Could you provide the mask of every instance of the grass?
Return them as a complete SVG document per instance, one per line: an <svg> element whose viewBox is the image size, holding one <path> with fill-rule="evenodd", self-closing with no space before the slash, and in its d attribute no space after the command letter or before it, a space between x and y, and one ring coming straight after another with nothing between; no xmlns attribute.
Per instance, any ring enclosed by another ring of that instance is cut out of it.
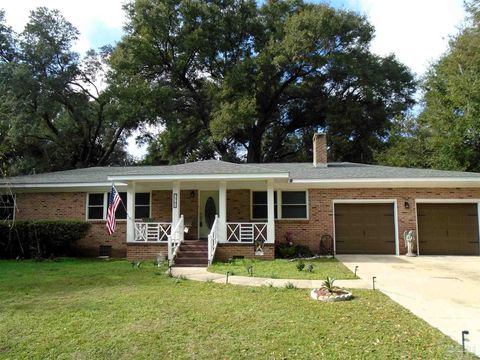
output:
<svg viewBox="0 0 480 360"><path fill-rule="evenodd" d="M276 259L271 261L250 259L240 259L229 262L217 262L211 265L208 270L212 272L225 274L228 270L235 275L249 276L247 268L253 265L253 277L261 277L283 279L316 279L321 280L330 277L337 279L355 279L354 274L344 265L336 259L328 258L313 259L315 260L304 261L306 267L302 272L297 269L298 260L294 261L289 261L285 259ZM312 273L305 270L310 263L313 267Z"/></svg>
<svg viewBox="0 0 480 360"><path fill-rule="evenodd" d="M368 290L356 290L354 301L342 303L319 303L310 299L308 290L263 287L251 288L170 278L152 264L144 263L136 270L127 261L109 261L64 260L59 262L0 261L0 358L11 359L150 359L246 359L257 358L276 359L293 358L350 359L389 358L457 359L462 357L460 346L380 293Z"/></svg>

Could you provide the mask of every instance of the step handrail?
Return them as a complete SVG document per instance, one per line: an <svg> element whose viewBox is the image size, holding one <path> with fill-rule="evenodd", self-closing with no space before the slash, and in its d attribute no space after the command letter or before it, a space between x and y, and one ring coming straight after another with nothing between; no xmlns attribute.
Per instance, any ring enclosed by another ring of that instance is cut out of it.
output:
<svg viewBox="0 0 480 360"><path fill-rule="evenodd" d="M168 237L168 258L170 266L174 265L177 254L180 247L184 240L184 217L182 214Z"/></svg>
<svg viewBox="0 0 480 360"><path fill-rule="evenodd" d="M215 219L210 232L208 236L208 265L210 266L212 263L214 258L218 243L218 238L219 238L218 234L219 224L218 215L215 215Z"/></svg>

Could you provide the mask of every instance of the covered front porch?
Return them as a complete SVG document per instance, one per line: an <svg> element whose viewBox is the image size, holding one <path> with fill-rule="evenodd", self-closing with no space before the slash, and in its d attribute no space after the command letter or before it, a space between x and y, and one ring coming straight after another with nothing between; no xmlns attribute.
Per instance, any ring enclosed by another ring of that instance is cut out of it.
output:
<svg viewBox="0 0 480 360"><path fill-rule="evenodd" d="M197 250L195 256L199 257L200 248L205 244L205 264L210 264L216 255L223 259L236 256L273 258L273 248L275 241L275 206L274 191L276 178L242 179L202 179L192 180L180 179L176 180L128 179L111 178L112 181L120 181L126 185L127 213L126 225L127 258L154 258L159 254L166 255L171 265L175 264L178 257L193 256L192 254L185 255L186 249ZM261 192L262 203L255 206L256 217L252 213L252 192ZM145 202L146 194L149 194L148 215L146 210L139 211L139 206L147 206ZM182 244L185 244L181 255L179 255ZM193 249L192 243L198 248ZM144 216L138 217L139 212Z"/></svg>

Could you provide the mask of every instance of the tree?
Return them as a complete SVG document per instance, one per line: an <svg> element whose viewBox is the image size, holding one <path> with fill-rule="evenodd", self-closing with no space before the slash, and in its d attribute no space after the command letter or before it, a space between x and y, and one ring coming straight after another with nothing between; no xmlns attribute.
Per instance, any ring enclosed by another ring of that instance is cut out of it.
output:
<svg viewBox="0 0 480 360"><path fill-rule="evenodd" d="M100 52L90 51L81 61L79 55L71 49L78 36L78 30L56 10L39 8L31 12L29 21L21 34L15 34L10 27L5 25L3 13L0 13L0 129L0 151L8 152L9 174L59 170L111 163L126 163L126 154L123 148L128 130L136 126L136 120L125 116L113 86L108 86L104 89L99 88L98 82L106 79L106 61L112 49L105 47Z"/></svg>
<svg viewBox="0 0 480 360"><path fill-rule="evenodd" d="M268 1L259 7L254 0L139 0L125 5L128 17L127 33L115 50L111 60L112 68L136 88L140 87L143 96L149 96L152 107L150 122L166 127L157 138L151 140L149 162L178 162L219 156L226 160L256 162L306 160L311 156L312 135L319 128L328 131L331 160L372 161L373 151L381 147L392 120L411 105L415 84L409 71L392 56L380 57L371 53L368 47L375 31L365 18L351 12L336 10L323 4L306 4L299 0L283 1Z"/></svg>
<svg viewBox="0 0 480 360"><path fill-rule="evenodd" d="M382 163L394 164L399 161L408 166L415 166L419 164L428 167L451 170L480 171L480 51L480 0L468 2L467 7L469 16L463 28L457 36L453 37L450 41L448 50L428 71L423 83L424 96L423 101L423 109L414 121L415 126L408 129L408 118L405 131L391 138L389 150L377 157Z"/></svg>

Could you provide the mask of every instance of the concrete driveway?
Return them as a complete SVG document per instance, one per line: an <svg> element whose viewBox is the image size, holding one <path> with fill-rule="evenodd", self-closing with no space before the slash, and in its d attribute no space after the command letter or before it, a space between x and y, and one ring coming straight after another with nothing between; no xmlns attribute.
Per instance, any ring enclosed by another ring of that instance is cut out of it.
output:
<svg viewBox="0 0 480 360"><path fill-rule="evenodd" d="M480 257L454 256L424 256L409 258L404 256L370 255L339 255L338 258L349 268L353 271L358 266L357 275L366 280L371 281L372 277L376 275L376 287L398 303L408 309L413 313L455 340L461 344L461 330L469 330L466 348L480 356Z"/></svg>

